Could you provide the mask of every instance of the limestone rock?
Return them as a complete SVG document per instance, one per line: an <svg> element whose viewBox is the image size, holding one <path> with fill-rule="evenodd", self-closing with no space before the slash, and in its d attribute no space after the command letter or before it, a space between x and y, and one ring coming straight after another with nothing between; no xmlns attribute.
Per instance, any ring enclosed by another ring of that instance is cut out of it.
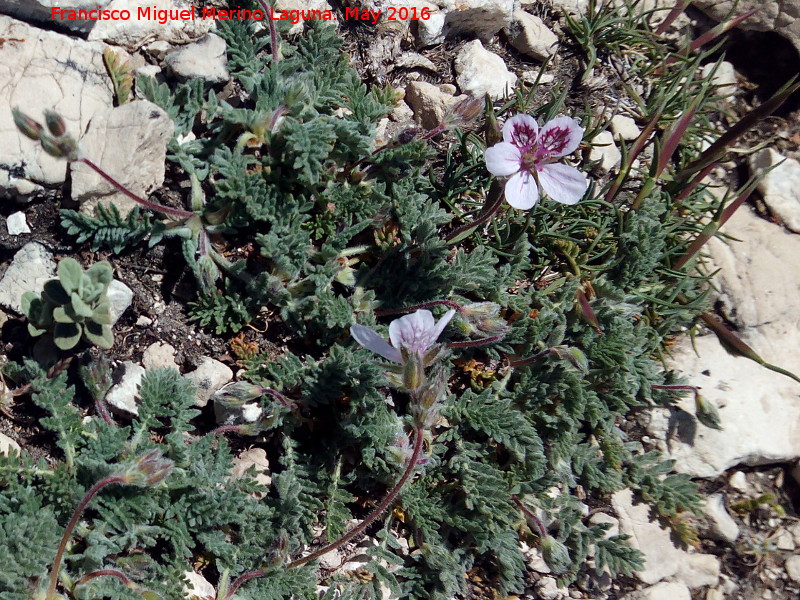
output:
<svg viewBox="0 0 800 600"><path fill-rule="evenodd" d="M510 24L514 8L514 0L439 0L439 4L443 9L446 15L444 32L447 37L452 37L458 35L473 35L487 42L502 29Z"/></svg>
<svg viewBox="0 0 800 600"><path fill-rule="evenodd" d="M413 82L407 85L405 93L405 99L413 112L415 119L426 129L431 130L438 126L442 121L450 108L454 105L457 100L453 95L445 93L438 87L432 84L424 82Z"/></svg>
<svg viewBox="0 0 800 600"><path fill-rule="evenodd" d="M137 400L140 386L145 373L145 369L139 365L129 361L125 361L114 373L112 377L116 383L111 388L107 394L105 400L108 405L116 411L129 416L134 416L138 415L138 411Z"/></svg>
<svg viewBox="0 0 800 600"><path fill-rule="evenodd" d="M145 369L160 368L178 368L175 362L176 349L168 343L162 342L155 342L145 349L143 354L142 363Z"/></svg>
<svg viewBox="0 0 800 600"><path fill-rule="evenodd" d="M147 101L136 101L117 107L109 108L97 113L92 119L87 132L79 142L85 155L134 193L145 197L154 189L163 184L165 171L166 146L172 138L174 127L168 115L159 107ZM99 202L116 205L121 214L127 214L137 203L115 189L98 174L83 163L71 163L73 199L84 203L80 211L93 215L94 208Z"/></svg>
<svg viewBox="0 0 800 600"><path fill-rule="evenodd" d="M106 6L110 10L128 10L132 18L125 20L108 20L98 21L89 33L89 40L101 40L114 45L122 46L131 52L137 50L145 44L158 40L179 44L183 44L202 38L214 26L214 19L202 19L168 18L159 20L158 11L172 11L173 16L181 14L174 12L192 10L192 3L188 0L114 0ZM142 15L150 18L139 18L139 8L150 8L150 12ZM160 12L163 16L171 13Z"/></svg>
<svg viewBox="0 0 800 600"><path fill-rule="evenodd" d="M586 14L589 4L589 0L550 0L554 10L563 14L578 16ZM539 0L522 0L521 5L530 5L539 4Z"/></svg>
<svg viewBox="0 0 800 600"><path fill-rule="evenodd" d="M606 531L603 538L606 539L619 535L619 519L605 513L600 512L592 515L589 520L590 524L594 525L607 523L611 526Z"/></svg>
<svg viewBox="0 0 800 600"><path fill-rule="evenodd" d="M194 384L197 389L195 406L202 408L206 406L212 395L233 378L233 372L228 366L210 357L203 357L200 363L195 370L184 375L184 377Z"/></svg>
<svg viewBox="0 0 800 600"><path fill-rule="evenodd" d="M796 583L800 583L800 555L789 556L786 560L784 567L789 578Z"/></svg>
<svg viewBox="0 0 800 600"><path fill-rule="evenodd" d="M557 49L558 38L545 24L540 18L522 10L516 10L513 14L513 21L505 30L511 45L520 52L537 60L543 61L554 55Z"/></svg>
<svg viewBox="0 0 800 600"><path fill-rule="evenodd" d="M213 585L209 582L201 575L192 570L184 573L183 575L185 582L183 588L184 597L188 600L213 600L216 596L216 591Z"/></svg>
<svg viewBox="0 0 800 600"><path fill-rule="evenodd" d="M233 460L233 465L231 471L231 476L238 479L242 477L252 468L251 476L260 484L267 489L271 484L270 467L265 450L261 448L251 448L246 450ZM258 496L263 497L265 493L259 493Z"/></svg>
<svg viewBox="0 0 800 600"><path fill-rule="evenodd" d="M4 434L0 432L0 455L8 456L10 451L14 451L17 453L21 452L21 449L19 445L15 440Z"/></svg>
<svg viewBox="0 0 800 600"><path fill-rule="evenodd" d="M615 115L610 122L611 128L614 138L618 138L627 141L635 140L641 133L634 119L623 115Z"/></svg>
<svg viewBox="0 0 800 600"><path fill-rule="evenodd" d="M675 580L680 582L690 589L695 589L703 587L717 586L719 582L721 567L720 561L716 556L709 554L688 554L680 568L675 575Z"/></svg>
<svg viewBox="0 0 800 600"><path fill-rule="evenodd" d="M455 69L457 76L457 83L461 91L477 98L483 98L486 93L494 100L498 100L507 96L511 93L517 81L517 77L509 71L505 63L501 57L485 49L479 40L473 40L462 47L455 60Z"/></svg>
<svg viewBox="0 0 800 600"><path fill-rule="evenodd" d="M631 536L630 542L632 546L640 550L645 555L645 565L643 570L637 572L636 576L645 583L653 584L665 578L674 576L690 562L690 557L704 555L692 555L674 546L671 537L671 531L661 526L659 522L650 518L650 506L646 503L633 504L633 493L629 488L614 493L611 500L615 511L620 519L620 532ZM691 559L701 563L707 559Z"/></svg>
<svg viewBox="0 0 800 600"><path fill-rule="evenodd" d="M34 28L0 14L0 38L5 40L0 56L0 105L7 108L0 111L0 166L0 196L28 196L63 184L67 171L67 162L46 154L38 143L21 135L14 124L11 112L7 107L18 107L34 119L42 121L44 109L54 109L63 117L68 132L78 136L97 112L112 105L112 88L102 57L103 44L86 42L48 31Z"/></svg>
<svg viewBox="0 0 800 600"><path fill-rule="evenodd" d="M120 281L116 280L112 280L108 287L107 294L110 306L109 312L111 317L112 325L116 323L125 311L132 304L133 296L132 290L126 285Z"/></svg>
<svg viewBox="0 0 800 600"><path fill-rule="evenodd" d="M409 6L415 6L421 11L424 7L429 10L430 18L412 23L412 30L414 33L417 45L422 47L439 44L445 41L445 35L446 13L440 9L437 5L423 0L410 1Z"/></svg>
<svg viewBox="0 0 800 600"><path fill-rule="evenodd" d="M8 216L6 220L6 227L9 235L14 236L22 234L31 233L31 230L26 220L25 212L19 211Z"/></svg>
<svg viewBox="0 0 800 600"><path fill-rule="evenodd" d="M165 59L165 63L174 74L183 79L202 78L211 83L221 83L229 80L229 73L227 67L226 43L224 39L214 34L208 34L200 40L169 52Z"/></svg>
<svg viewBox="0 0 800 600"><path fill-rule="evenodd" d="M303 10L318 10L322 11L331 10L331 7L326 0L276 0L275 4L275 8L280 11ZM291 26L288 31L288 35L293 35L302 33L304 26L304 21L299 22Z"/></svg>
<svg viewBox="0 0 800 600"><path fill-rule="evenodd" d="M758 184L758 189L770 210L787 228L796 233L800 233L800 162L792 158L785 158L772 148L764 148L750 158L750 166L754 175L762 172L775 165Z"/></svg>
<svg viewBox="0 0 800 600"><path fill-rule="evenodd" d="M56 266L53 256L45 247L36 242L30 242L21 248L15 255L13 260L0 281L0 304L22 315L21 298L24 292L29 291L40 294L46 281L54 277Z"/></svg>
<svg viewBox="0 0 800 600"><path fill-rule="evenodd" d="M705 12L712 18L718 21L726 19L736 4L736 10L734 14L739 15L757 7L761 9L751 17L738 25L739 29L762 31L773 31L785 37L800 51L800 4L795 0L779 0L768 2L761 0L695 0L692 5Z"/></svg>
<svg viewBox="0 0 800 600"><path fill-rule="evenodd" d="M543 577L535 584L534 588L536 591L536 597L541 600L560 600L569 598L569 589L559 587L556 578L547 576L549 577Z"/></svg>
<svg viewBox="0 0 800 600"><path fill-rule="evenodd" d="M53 8L80 10L89 10L107 6L112 0L0 0L0 13L22 20L43 23L48 23L67 30L86 34L97 22L88 20L70 20L66 18L59 18L51 12Z"/></svg>
<svg viewBox="0 0 800 600"><path fill-rule="evenodd" d="M711 78L712 84L716 86L714 93L715 96L720 96L724 98L728 98L734 96L738 90L738 82L733 64L724 60L714 72L714 63L709 64L704 66L701 70L702 77L706 79Z"/></svg>
<svg viewBox="0 0 800 600"><path fill-rule="evenodd" d="M708 535L714 539L718 539L732 544L737 538L740 532L739 527L736 522L730 515L725 506L723 494L713 494L707 498L703 508L703 512L709 524L709 528Z"/></svg>
<svg viewBox="0 0 800 600"><path fill-rule="evenodd" d="M650 587L627 594L620 600L691 600L691 594L687 586L678 582L662 582Z"/></svg>
<svg viewBox="0 0 800 600"><path fill-rule="evenodd" d="M617 167L621 161L621 153L614 141L612 133L608 131L603 131L595 136L592 140L592 146L589 157L591 161L599 161L601 167L607 171L609 171Z"/></svg>

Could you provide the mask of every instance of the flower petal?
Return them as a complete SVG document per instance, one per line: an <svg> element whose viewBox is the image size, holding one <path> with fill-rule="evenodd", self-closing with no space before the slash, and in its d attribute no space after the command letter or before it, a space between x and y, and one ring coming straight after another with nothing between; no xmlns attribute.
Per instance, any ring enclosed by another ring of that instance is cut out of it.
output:
<svg viewBox="0 0 800 600"><path fill-rule="evenodd" d="M504 142L513 144L519 148L526 148L533 145L537 142L537 136L539 129L538 123L534 117L526 114L517 114L506 121L503 127L503 136Z"/></svg>
<svg viewBox="0 0 800 600"><path fill-rule="evenodd" d="M436 325L433 331L433 343L435 343L447 325L456 313L456 309L451 309L444 314L439 320Z"/></svg>
<svg viewBox="0 0 800 600"><path fill-rule="evenodd" d="M559 157L569 155L577 149L582 139L584 131L576 120L570 117L564 116L560 116L550 121L544 125L539 133L538 139L541 150L545 152L552 157Z"/></svg>
<svg viewBox="0 0 800 600"><path fill-rule="evenodd" d="M533 207L537 202L539 197L538 185L529 171L520 171L507 182L505 188L505 196L506 200L512 207L523 210L527 210Z"/></svg>
<svg viewBox="0 0 800 600"><path fill-rule="evenodd" d="M583 196L588 186L588 181L583 173L573 167L562 164L548 164L543 166L538 175L540 183L543 189L551 199L557 202L570 205L576 204Z"/></svg>
<svg viewBox="0 0 800 600"><path fill-rule="evenodd" d="M376 353L390 361L397 363L402 363L402 353L398 348L394 348L388 343L376 332L370 328L359 324L353 324L350 330L352 337L363 347Z"/></svg>
<svg viewBox="0 0 800 600"><path fill-rule="evenodd" d="M511 143L501 142L487 149L485 154L486 166L490 173L497 176L506 176L511 175L519 171L521 162L521 151Z"/></svg>
<svg viewBox="0 0 800 600"><path fill-rule="evenodd" d="M389 327L389 335L393 346L398 349L403 348L412 351L416 351L424 354L427 349L435 340L432 334L435 328L435 319L430 311L422 309L393 321Z"/></svg>

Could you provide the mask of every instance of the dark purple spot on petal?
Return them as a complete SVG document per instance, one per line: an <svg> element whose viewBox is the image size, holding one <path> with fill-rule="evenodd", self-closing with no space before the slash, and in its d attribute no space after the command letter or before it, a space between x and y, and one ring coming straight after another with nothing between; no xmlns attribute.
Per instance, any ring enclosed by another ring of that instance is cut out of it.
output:
<svg viewBox="0 0 800 600"><path fill-rule="evenodd" d="M514 123L512 131L512 143L523 150L536 143L537 131L525 123Z"/></svg>
<svg viewBox="0 0 800 600"><path fill-rule="evenodd" d="M539 138L540 148L541 155L556 155L564 151L569 142L570 132L569 128L559 127L553 127L542 132Z"/></svg>

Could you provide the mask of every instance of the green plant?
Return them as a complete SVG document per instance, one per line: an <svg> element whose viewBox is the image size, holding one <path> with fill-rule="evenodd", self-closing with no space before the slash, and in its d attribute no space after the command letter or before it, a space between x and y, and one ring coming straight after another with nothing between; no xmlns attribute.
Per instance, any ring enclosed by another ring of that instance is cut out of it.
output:
<svg viewBox="0 0 800 600"><path fill-rule="evenodd" d="M41 297L32 292L24 292L22 299L22 309L28 319L28 332L35 337L47 333L51 334L56 346L62 350L72 349L83 339L102 348L110 348L114 341L111 329L110 304L107 295L108 287L114 277L111 265L106 261L96 263L84 272L79 263L71 258L63 258L57 268L58 278L46 281Z"/></svg>

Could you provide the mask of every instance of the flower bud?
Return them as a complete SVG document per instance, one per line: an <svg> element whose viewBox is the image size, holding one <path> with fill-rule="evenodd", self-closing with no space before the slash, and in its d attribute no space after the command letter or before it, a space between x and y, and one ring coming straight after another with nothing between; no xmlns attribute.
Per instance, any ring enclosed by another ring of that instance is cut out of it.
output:
<svg viewBox="0 0 800 600"><path fill-rule="evenodd" d="M418 352L408 352L404 347L402 351L404 360L403 375L403 384L406 389L412 391L421 387L425 382L425 375L424 371L423 360Z"/></svg>
<svg viewBox="0 0 800 600"><path fill-rule="evenodd" d="M467 325L469 329L469 333L479 333L487 336L502 335L507 331L508 325L506 321L499 316L501 308L499 304L492 302L481 302L467 305L463 307L459 312L462 319Z"/></svg>
<svg viewBox="0 0 800 600"><path fill-rule="evenodd" d="M38 141L44 129L40 123L23 113L19 109L15 108L12 111L13 119L18 129L27 137L33 140Z"/></svg>
<svg viewBox="0 0 800 600"><path fill-rule="evenodd" d="M576 368L584 374L588 373L588 360L583 352L578 348L562 345L558 346L554 346L550 350L551 353L560 359L568 361L572 366Z"/></svg>
<svg viewBox="0 0 800 600"><path fill-rule="evenodd" d="M556 574L564 573L569 569L572 562L567 547L552 536L548 535L541 540L541 550L543 558L552 571Z"/></svg>
<svg viewBox="0 0 800 600"><path fill-rule="evenodd" d="M709 428L717 430L722 430L720 415L717 408L714 403L702 396L699 394L695 394L695 415L699 422Z"/></svg>
<svg viewBox="0 0 800 600"><path fill-rule="evenodd" d="M65 158L70 161L75 160L79 157L79 151L77 143L70 136L65 136L58 138L54 138L42 130L40 137L40 141L45 152L57 158Z"/></svg>
<svg viewBox="0 0 800 600"><path fill-rule="evenodd" d="M154 486L163 481L169 476L174 467L174 462L162 456L160 451L156 450L152 450L135 458L133 462L124 473L125 484L140 487L147 487Z"/></svg>
<svg viewBox="0 0 800 600"><path fill-rule="evenodd" d="M213 401L227 407L239 407L262 396L266 391L263 387L246 381L240 381L233 383L229 383L213 394Z"/></svg>
<svg viewBox="0 0 800 600"><path fill-rule="evenodd" d="M50 110L45 110L45 122L51 134L56 137L62 137L66 132L66 126L62 117L54 111Z"/></svg>
<svg viewBox="0 0 800 600"><path fill-rule="evenodd" d="M408 128L400 132L397 136L397 145L404 145L409 143L417 139L420 134L419 128L411 127L413 128Z"/></svg>
<svg viewBox="0 0 800 600"><path fill-rule="evenodd" d="M450 123L454 126L459 126L469 124L479 116L482 112L485 104L483 100L469 97L461 100L454 105L451 110L452 116Z"/></svg>

